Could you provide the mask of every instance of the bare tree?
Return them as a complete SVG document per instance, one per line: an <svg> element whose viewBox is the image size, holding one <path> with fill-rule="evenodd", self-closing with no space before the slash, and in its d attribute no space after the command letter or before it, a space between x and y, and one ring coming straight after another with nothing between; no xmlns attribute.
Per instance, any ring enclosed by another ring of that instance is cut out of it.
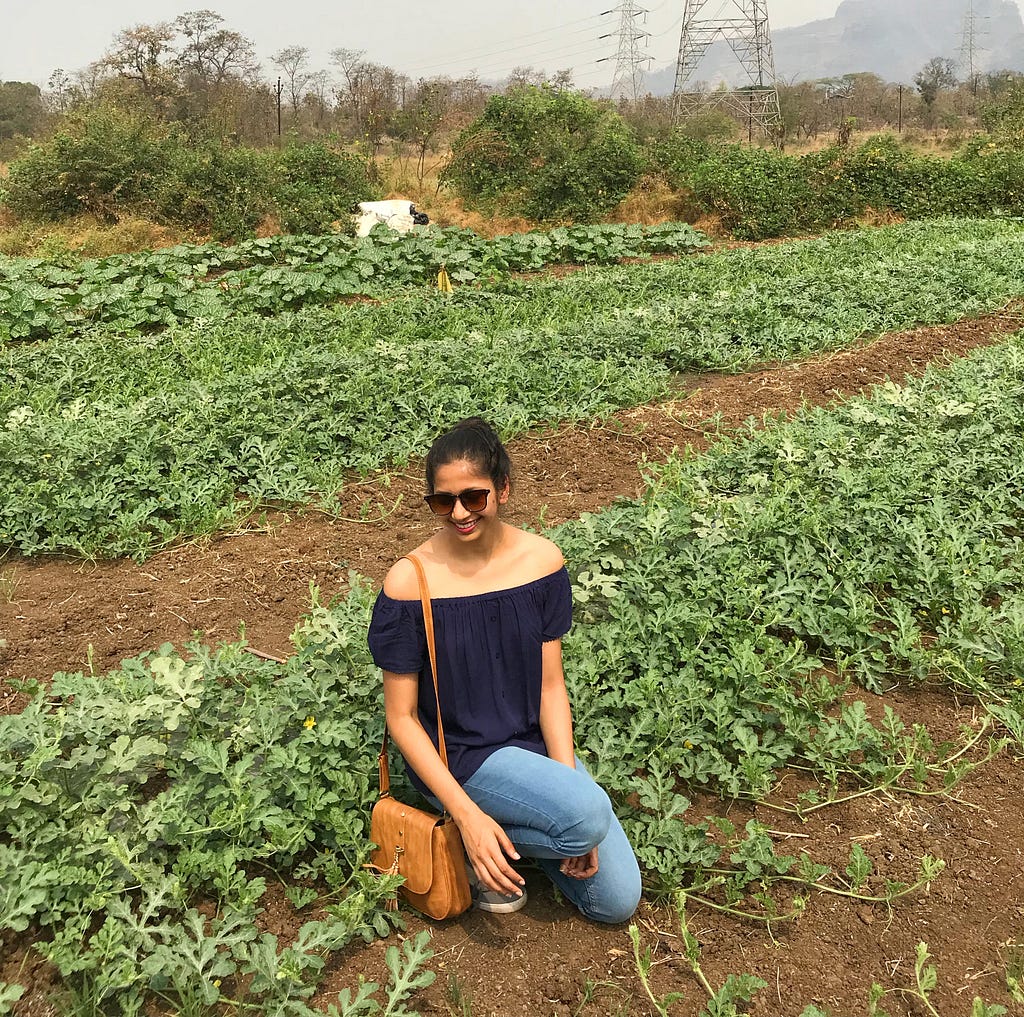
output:
<svg viewBox="0 0 1024 1017"><path fill-rule="evenodd" d="M421 188L426 172L426 158L432 143L448 117L452 107L453 85L450 79L438 78L429 80L420 80L407 98L394 121L394 130L397 137L416 146L417 162L417 179Z"/></svg>
<svg viewBox="0 0 1024 1017"><path fill-rule="evenodd" d="M545 71L536 69L531 66L516 66L510 73L505 82L504 92L513 91L533 85L543 85L548 79Z"/></svg>
<svg viewBox="0 0 1024 1017"><path fill-rule="evenodd" d="M373 63L365 63L361 65L360 85L360 104L364 136L375 151L379 148L392 125L398 108L398 101L400 78L392 68Z"/></svg>
<svg viewBox="0 0 1024 1017"><path fill-rule="evenodd" d="M313 127L318 130L322 128L329 112L329 98L331 85L329 73L323 69L310 74L306 83L305 103L311 114Z"/></svg>
<svg viewBox="0 0 1024 1017"><path fill-rule="evenodd" d="M331 51L332 62L340 69L343 81L337 93L340 102L347 111L354 134L367 140L375 149L380 146L398 109L402 78L391 68L364 60L362 51L339 48Z"/></svg>
<svg viewBox="0 0 1024 1017"><path fill-rule="evenodd" d="M170 66L174 54L173 43L176 35L174 27L168 23L164 22L152 25L139 25L123 30L115 35L112 46L98 63L101 71L106 70L125 80L134 82L145 96L150 97L166 93L173 78Z"/></svg>
<svg viewBox="0 0 1024 1017"><path fill-rule="evenodd" d="M345 48L334 48L330 54L332 63L341 71L342 81L337 93L340 103L347 108L356 133L363 134L363 121L360 103L360 90L365 51Z"/></svg>
<svg viewBox="0 0 1024 1017"><path fill-rule="evenodd" d="M280 50L271 57L272 61L283 73L288 83L289 98L292 108L293 115L297 116L300 103L306 87L311 76L306 70L309 60L309 49L303 46L293 45Z"/></svg>
<svg viewBox="0 0 1024 1017"><path fill-rule="evenodd" d="M51 74L47 83L47 101L51 112L63 114L69 110L81 96L81 90L63 68L56 68Z"/></svg>
<svg viewBox="0 0 1024 1017"><path fill-rule="evenodd" d="M215 89L230 78L252 78L259 67L251 41L237 32L223 28L223 18L211 10L197 10L180 15L175 21L178 31L187 41L179 52L177 62L182 71L196 83L206 89Z"/></svg>

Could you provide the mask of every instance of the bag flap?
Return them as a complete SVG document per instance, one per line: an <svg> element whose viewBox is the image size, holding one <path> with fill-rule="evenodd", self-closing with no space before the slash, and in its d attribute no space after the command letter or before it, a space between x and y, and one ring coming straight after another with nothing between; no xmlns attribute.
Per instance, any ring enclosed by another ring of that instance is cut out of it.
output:
<svg viewBox="0 0 1024 1017"><path fill-rule="evenodd" d="M397 870L405 879L405 886L411 893L424 894L430 889L433 876L433 859L432 840L434 829L443 822L442 816L407 805L392 798L382 798L375 805L372 812L371 838L379 846L375 856L375 864L386 871L397 861Z"/></svg>

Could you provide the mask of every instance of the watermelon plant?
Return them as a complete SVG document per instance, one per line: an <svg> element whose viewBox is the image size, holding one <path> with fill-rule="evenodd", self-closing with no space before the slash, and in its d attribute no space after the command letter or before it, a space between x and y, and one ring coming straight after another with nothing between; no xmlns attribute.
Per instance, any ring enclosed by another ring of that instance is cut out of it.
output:
<svg viewBox="0 0 1024 1017"><path fill-rule="evenodd" d="M1024 566L1018 529L1024 510L1024 337L1018 336L941 371L756 433L724 440L710 452L653 470L647 496L561 526L551 534L566 552L579 611L565 650L580 753L616 801L644 868L647 895L676 900L684 927L687 899L770 923L798 917L812 890L895 907L942 877L942 860L923 856L917 873L881 872L859 842L841 872L775 848L764 825L694 815L689 796L698 791L804 813L858 795L940 796L1005 747L995 717L1024 718ZM284 663L255 659L241 645L162 647L104 675L58 674L47 688L29 684L30 702L21 714L0 717L0 890L0 929L35 932L34 948L55 967L69 1012L218 1014L226 1007L306 1017L328 958L348 945L387 934L399 919L381 907L394 882L376 882L363 871L382 717L380 683L364 640L373 592L354 575L349 593L331 606L317 603L293 635L294 653ZM942 743L890 711L872 723L856 689L924 677L975 696L979 717ZM421 936L390 952L386 1013L403 1014L410 993L429 982L427 944ZM309 916L288 945L260 928L259 910L279 879L293 908ZM371 984L340 993L330 1012L354 1017L382 1009ZM757 981L741 975L708 994L726 1005L757 992ZM788 801L777 778L796 765L816 784ZM787 886L802 892L785 907L775 899ZM0 1000L16 1000L19 987L4 985Z"/></svg>
<svg viewBox="0 0 1024 1017"><path fill-rule="evenodd" d="M435 422L486 411L508 436L551 421L594 418L670 392L674 371L735 370L848 345L867 335L994 310L1024 286L1024 246L1018 224L958 222L829 235L821 240L638 266L599 268L561 280L506 280L488 288L409 294L381 303L225 320L203 319L137 337L113 326L43 343L10 345L3 355L5 384L0 396L0 546L22 551L145 556L184 534L211 533L261 505L316 502L330 511L334 495L353 474L402 464L426 450ZM448 357L445 340L459 339L460 356Z"/></svg>

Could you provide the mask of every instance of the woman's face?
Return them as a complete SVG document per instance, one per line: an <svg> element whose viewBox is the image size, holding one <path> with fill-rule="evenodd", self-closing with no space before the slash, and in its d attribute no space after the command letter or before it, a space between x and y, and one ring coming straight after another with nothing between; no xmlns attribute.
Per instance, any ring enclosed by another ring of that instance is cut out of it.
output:
<svg viewBox="0 0 1024 1017"><path fill-rule="evenodd" d="M509 485L507 480L497 491L491 478L485 473L481 473L479 465L466 461L461 460L438 466L435 471L433 493L442 493L456 495L469 490L482 489L489 491L484 508L478 511L469 511L460 500L456 501L451 515L444 519L444 525L455 538L461 541L472 541L494 526L498 518L499 506L508 500Z"/></svg>

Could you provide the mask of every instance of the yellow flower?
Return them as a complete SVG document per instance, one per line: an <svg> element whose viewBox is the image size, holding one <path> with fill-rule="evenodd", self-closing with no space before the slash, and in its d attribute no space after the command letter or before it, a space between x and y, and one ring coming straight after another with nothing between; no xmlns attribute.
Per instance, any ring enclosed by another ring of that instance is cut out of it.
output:
<svg viewBox="0 0 1024 1017"><path fill-rule="evenodd" d="M685 740L684 742L684 746L686 749L690 749L694 748L694 747L693 743L689 740Z"/></svg>
<svg viewBox="0 0 1024 1017"><path fill-rule="evenodd" d="M316 721L314 716L310 715L305 720L303 723L305 729L309 730L316 726Z"/></svg>

